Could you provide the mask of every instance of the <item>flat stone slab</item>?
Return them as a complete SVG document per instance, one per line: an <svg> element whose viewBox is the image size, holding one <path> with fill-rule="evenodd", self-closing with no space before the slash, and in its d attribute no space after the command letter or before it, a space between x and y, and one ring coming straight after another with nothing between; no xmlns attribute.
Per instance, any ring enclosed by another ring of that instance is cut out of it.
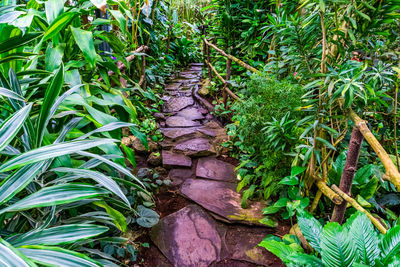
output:
<svg viewBox="0 0 400 267"><path fill-rule="evenodd" d="M191 158L182 154L178 154L170 151L164 150L162 152L162 160L163 166L168 167L177 166L186 167L190 167L192 166L192 162Z"/></svg>
<svg viewBox="0 0 400 267"><path fill-rule="evenodd" d="M214 146L210 144L209 139L200 137L178 143L174 148L174 151L177 151L189 156L207 156L214 155L216 154L216 150Z"/></svg>
<svg viewBox="0 0 400 267"><path fill-rule="evenodd" d="M186 136L196 133L196 132L198 129L197 127L194 127L190 128L162 128L160 129L164 136L169 138L171 139L175 139Z"/></svg>
<svg viewBox="0 0 400 267"><path fill-rule="evenodd" d="M185 108L194 104L194 101L192 97L171 97L164 105L164 112L177 112Z"/></svg>
<svg viewBox="0 0 400 267"><path fill-rule="evenodd" d="M197 121L194 121L181 116L177 116L172 116L168 118L167 117L166 124L169 127L191 127L198 126L202 125Z"/></svg>
<svg viewBox="0 0 400 267"><path fill-rule="evenodd" d="M199 158L196 169L196 176L202 178L210 179L215 180L231 182L235 181L236 176L235 171L235 166L215 158L209 158Z"/></svg>
<svg viewBox="0 0 400 267"><path fill-rule="evenodd" d="M168 178L172 181L172 185L176 186L180 186L183 182L187 180L187 179L194 178L195 175L193 170L191 169L171 169L168 175Z"/></svg>
<svg viewBox="0 0 400 267"><path fill-rule="evenodd" d="M182 209L161 219L159 223L151 229L150 236L154 243L160 250L171 262L174 266L185 267L207 267L212 263L219 260L221 251L222 243L221 239L216 229L215 223L211 217L199 207L195 205L190 205Z"/></svg>
<svg viewBox="0 0 400 267"><path fill-rule="evenodd" d="M258 222L258 221L263 218L262 210L266 206L260 202L249 203L248 208L244 210L241 206L241 198L240 194L236 192L236 184L211 180L197 179L188 179L183 184L180 191L187 197L201 206L217 215L217 219L223 219L224 221L234 223L234 222L252 225L266 226Z"/></svg>
<svg viewBox="0 0 400 267"><path fill-rule="evenodd" d="M181 84L182 83L169 83L171 84L167 84L165 87L166 90L178 90L180 88Z"/></svg>
<svg viewBox="0 0 400 267"><path fill-rule="evenodd" d="M189 107L180 111L177 115L183 117L190 120L200 120L205 118L203 114L202 114L198 108L193 107Z"/></svg>

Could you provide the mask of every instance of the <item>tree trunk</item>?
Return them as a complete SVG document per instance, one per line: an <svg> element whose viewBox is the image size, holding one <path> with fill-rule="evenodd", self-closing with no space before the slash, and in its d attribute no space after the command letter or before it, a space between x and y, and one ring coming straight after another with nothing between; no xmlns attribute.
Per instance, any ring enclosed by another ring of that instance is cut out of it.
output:
<svg viewBox="0 0 400 267"><path fill-rule="evenodd" d="M356 172L359 155L364 136L362 134L356 125L353 129L348 150L347 157L344 169L342 174L339 188L345 193L349 195L351 194L351 188L355 172ZM331 220L333 222L337 222L341 224L343 221L347 205L347 201L343 201L341 205L335 205Z"/></svg>

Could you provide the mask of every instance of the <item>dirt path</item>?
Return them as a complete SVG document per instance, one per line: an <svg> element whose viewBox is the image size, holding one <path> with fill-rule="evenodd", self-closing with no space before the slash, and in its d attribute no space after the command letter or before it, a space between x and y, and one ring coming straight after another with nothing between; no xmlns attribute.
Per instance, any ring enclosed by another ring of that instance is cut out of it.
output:
<svg viewBox="0 0 400 267"><path fill-rule="evenodd" d="M148 234L151 240L150 249L142 249L139 256L143 261L143 266L191 266L195 267L210 266L283 266L280 260L257 245L267 234L283 235L288 229L281 227L276 230L257 223L263 217L261 211L264 206L261 202L249 203L247 209L242 209L240 195L236 191L236 182L235 166L223 159L220 144L228 138L224 129L205 108L195 101L192 94L200 82L202 70L202 64L192 64L189 68L170 80L165 89L163 114L158 117L166 119L160 123L164 139L162 143L162 165L169 170L168 178L172 181L171 187L161 189L160 193L155 196L158 211L161 217L159 224L152 228Z"/></svg>

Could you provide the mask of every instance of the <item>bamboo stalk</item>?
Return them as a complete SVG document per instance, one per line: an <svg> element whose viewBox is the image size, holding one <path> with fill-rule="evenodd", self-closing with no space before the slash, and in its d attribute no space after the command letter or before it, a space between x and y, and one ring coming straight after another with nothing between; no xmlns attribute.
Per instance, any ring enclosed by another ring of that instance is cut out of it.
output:
<svg viewBox="0 0 400 267"><path fill-rule="evenodd" d="M390 158L389 156L382 146L369 129L365 121L360 118L353 110L349 109L349 115L351 119L354 123L356 127L358 127L365 139L373 149L381 161L386 171L387 176L385 176L385 180L386 179L394 184L398 191L400 191L400 174L397 168Z"/></svg>
<svg viewBox="0 0 400 267"><path fill-rule="evenodd" d="M375 226L381 233L386 234L387 230L377 219L360 205L356 200L352 198L347 194L341 190L335 185L332 185L332 190L334 191L347 202L356 209L361 212L365 214L371 221Z"/></svg>
<svg viewBox="0 0 400 267"><path fill-rule="evenodd" d="M224 86L224 90L233 98L236 100L242 100L228 88L228 86L225 86L226 85L227 85L227 81L221 76L211 64L211 63L207 61L208 62L206 62L211 69L215 74L221 81L224 85Z"/></svg>
<svg viewBox="0 0 400 267"><path fill-rule="evenodd" d="M315 179L315 183L321 192L333 202L334 204L339 205L343 202L343 199L330 188L323 180L318 177L314 177Z"/></svg>
<svg viewBox="0 0 400 267"><path fill-rule="evenodd" d="M206 39L204 37L204 42L209 46L213 48L221 54L226 57L237 63L241 66L253 72L254 73L259 73L259 71L246 63L237 58L233 56L228 54L221 49L211 43Z"/></svg>

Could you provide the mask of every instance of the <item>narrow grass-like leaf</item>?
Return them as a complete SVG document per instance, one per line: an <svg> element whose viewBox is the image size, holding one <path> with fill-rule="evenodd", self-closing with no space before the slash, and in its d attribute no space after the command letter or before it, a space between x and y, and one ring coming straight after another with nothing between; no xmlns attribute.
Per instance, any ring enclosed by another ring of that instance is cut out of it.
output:
<svg viewBox="0 0 400 267"><path fill-rule="evenodd" d="M23 46L42 36L44 34L41 32L34 32L32 33L27 33L23 35L18 35L1 42L0 43L0 54L1 54L10 50L12 50L21 46Z"/></svg>
<svg viewBox="0 0 400 267"><path fill-rule="evenodd" d="M95 133L102 132L107 132L124 127L130 127L135 125L131 123L119 122L112 122L108 124L94 130L82 136L77 138L76 140L79 140L84 139L90 136Z"/></svg>
<svg viewBox="0 0 400 267"><path fill-rule="evenodd" d="M128 170L120 165L113 162L99 155L88 152L80 151L79 150L78 154L89 157L95 158L103 162L121 172L131 178L137 182L143 187L144 187L144 184Z"/></svg>
<svg viewBox="0 0 400 267"><path fill-rule="evenodd" d="M77 252L57 247L39 246L25 246L18 249L22 254L38 263L46 266L69 267L96 267L101 266L101 264L91 259L85 255Z"/></svg>
<svg viewBox="0 0 400 267"><path fill-rule="evenodd" d="M97 236L103 233L108 231L108 227L91 224L70 224L66 225L58 226L38 231L32 232L28 232L19 236L16 238L9 241L13 246L18 247L28 245L57 245L74 243L80 240L82 240Z"/></svg>
<svg viewBox="0 0 400 267"><path fill-rule="evenodd" d="M66 27L67 24L74 18L77 13L75 12L65 12L57 17L50 25L46 31L44 37L43 36L43 41L45 41L53 37Z"/></svg>
<svg viewBox="0 0 400 267"><path fill-rule="evenodd" d="M0 172L8 171L33 163L48 159L54 158L65 155L73 153L78 151L90 149L90 148L105 144L116 142L118 140L110 139L96 139L94 140L86 140L67 142L45 146L37 149L31 150L20 155L6 162L0 166Z"/></svg>
<svg viewBox="0 0 400 267"><path fill-rule="evenodd" d="M18 170L12 174L1 183L0 188L0 205L4 203L10 199L22 190L33 180L36 175L45 164L47 162L41 162L25 166Z"/></svg>
<svg viewBox="0 0 400 267"><path fill-rule="evenodd" d="M24 98L20 95L15 92L5 88L1 87L0 88L0 95L4 96L5 97L10 98L21 101L24 101Z"/></svg>
<svg viewBox="0 0 400 267"><path fill-rule="evenodd" d="M32 106L32 104L29 104L12 115L5 121L0 125L0 151L1 151L12 141L19 131L24 124L25 121L28 116Z"/></svg>
<svg viewBox="0 0 400 267"><path fill-rule="evenodd" d="M45 94L42 105L40 110L38 119L36 123L37 129L36 128L37 134L37 139L36 144L38 147L40 146L49 120L50 120L51 116L50 112L53 105L61 91L62 87L64 83L64 67L62 63L59 68L47 89L46 88Z"/></svg>
<svg viewBox="0 0 400 267"><path fill-rule="evenodd" d="M89 178L94 180L101 185L119 197L126 203L129 208L130 204L124 193L123 193L121 189L118 185L112 178L105 175L100 172L89 170L72 168L68 168L60 167L61 168L56 168L51 170L57 172L70 173L79 176L82 178Z"/></svg>
<svg viewBox="0 0 400 267"><path fill-rule="evenodd" d="M36 267L37 265L35 264L27 258L19 251L4 240L0 238L0 266L11 267Z"/></svg>
<svg viewBox="0 0 400 267"><path fill-rule="evenodd" d="M1 210L0 211L0 215L6 212L27 210L33 208L44 207L70 203L75 201L97 197L109 193L109 191L96 187L90 185L80 184L62 184L43 188L40 190L9 206Z"/></svg>

